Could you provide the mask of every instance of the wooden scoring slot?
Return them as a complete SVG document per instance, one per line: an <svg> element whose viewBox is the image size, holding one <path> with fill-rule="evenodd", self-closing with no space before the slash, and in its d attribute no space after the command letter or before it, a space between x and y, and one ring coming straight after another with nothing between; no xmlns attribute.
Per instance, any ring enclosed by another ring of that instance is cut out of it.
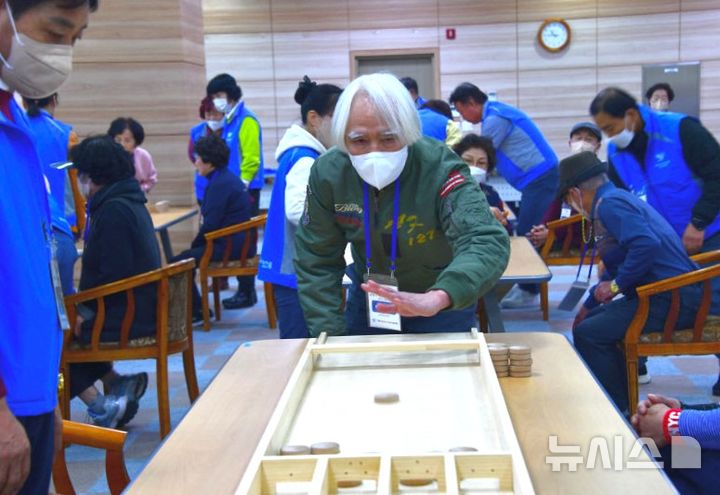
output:
<svg viewBox="0 0 720 495"><path fill-rule="evenodd" d="M291 457L272 459L264 459L261 463L248 493L252 495L308 495L313 493L312 483L318 462L317 458L306 456Z"/></svg>
<svg viewBox="0 0 720 495"><path fill-rule="evenodd" d="M447 493L447 482L445 470L445 456L399 456L392 458L390 484L390 493Z"/></svg>
<svg viewBox="0 0 720 495"><path fill-rule="evenodd" d="M455 457L455 470L457 474L458 486L460 493L465 495L495 493L513 493L513 479L512 458L511 454L485 455L459 453Z"/></svg>

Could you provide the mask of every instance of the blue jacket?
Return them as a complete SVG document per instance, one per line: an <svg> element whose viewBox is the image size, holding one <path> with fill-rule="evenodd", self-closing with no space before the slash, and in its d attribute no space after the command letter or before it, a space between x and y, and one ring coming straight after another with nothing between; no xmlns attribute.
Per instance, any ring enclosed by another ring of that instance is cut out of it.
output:
<svg viewBox="0 0 720 495"><path fill-rule="evenodd" d="M59 170L49 166L54 163L67 161L69 140L72 129L70 125L56 119L46 111L42 110L36 117L27 116L28 123L34 134L44 173L48 180L52 197L51 206L52 223L54 227L72 236L68 219L73 224L77 223L73 214L70 219L66 218L64 210L65 200L66 170Z"/></svg>
<svg viewBox="0 0 720 495"><path fill-rule="evenodd" d="M688 256L679 238L665 219L652 207L629 192L616 187L610 181L597 190L593 206L593 229L598 253L606 267L604 280L614 279L626 297L634 297L636 287L695 270L697 266ZM699 285L682 289L683 304L699 304L701 292ZM585 305L589 307L596 305L592 291Z"/></svg>
<svg viewBox="0 0 720 495"><path fill-rule="evenodd" d="M445 143L447 136L447 127L449 120L448 118L428 108L420 108L418 112L422 128L422 135L433 138Z"/></svg>
<svg viewBox="0 0 720 495"><path fill-rule="evenodd" d="M295 125L286 131L278 146L276 153L278 165L269 208L258 275L259 279L268 282L290 288L297 289L297 282L293 261L295 250L294 246L296 225L288 221L285 200L288 175L295 165L303 159L308 160L310 165L325 150L324 146L308 132L299 126Z"/></svg>
<svg viewBox="0 0 720 495"><path fill-rule="evenodd" d="M204 198L205 190L209 181L196 170L194 183L197 201L201 204ZM199 139L208 135L208 128L206 123L204 121L192 127L190 131L190 138L193 148Z"/></svg>
<svg viewBox="0 0 720 495"><path fill-rule="evenodd" d="M35 147L34 137L23 111L11 99L10 103L14 124L0 112L0 220L3 226L0 244L0 278L2 282L1 299L6 310L0 320L0 373L8 390L7 401L13 413L20 416L29 416L49 413L56 407L59 362L63 336L59 323L49 269L51 257L48 239L52 237L51 220L41 162Z"/></svg>
<svg viewBox="0 0 720 495"><path fill-rule="evenodd" d="M644 164L639 164L631 152L619 149L611 142L608 147L608 155L621 179L636 196L646 196L648 203L656 209L670 224L678 235L682 236L692 217L692 210L702 193L701 188L685 160L680 139L680 121L687 117L682 114L667 112L653 112L647 107L640 104L640 112L645 123L644 130L648 137L648 144ZM705 238L709 237L720 231L720 215L705 230Z"/></svg>
<svg viewBox="0 0 720 495"><path fill-rule="evenodd" d="M250 220L250 196L241 180L225 167L212 172L208 179L208 186L205 192L205 197L201 207L203 222L196 236L190 247L195 248L206 245L205 234L226 227ZM243 232L232 237L232 244L231 259L239 258L245 237ZM212 259L216 261L222 258L224 252L225 240L214 243L213 255ZM256 242L250 242L248 257L256 256Z"/></svg>
<svg viewBox="0 0 720 495"><path fill-rule="evenodd" d="M225 140L230 150L230 155L228 169L236 175L240 176L240 169L243 159L242 151L240 148L240 132L243 121L247 118L253 119L258 123L260 142L259 146L260 152L260 164L256 174L248 186L248 189L262 189L264 182L264 166L262 136L262 128L258 119L253 112L248 109L244 102L240 102L231 118L229 122L226 122L222 132L222 136Z"/></svg>
<svg viewBox="0 0 720 495"><path fill-rule="evenodd" d="M498 171L512 186L521 191L529 184L553 168L557 167L558 159L554 152L540 131L530 118L523 112L507 104L489 101L484 104L483 115L483 129L482 134L491 137L496 149ZM507 132L497 136L490 131L491 122L494 117L503 119L509 123Z"/></svg>

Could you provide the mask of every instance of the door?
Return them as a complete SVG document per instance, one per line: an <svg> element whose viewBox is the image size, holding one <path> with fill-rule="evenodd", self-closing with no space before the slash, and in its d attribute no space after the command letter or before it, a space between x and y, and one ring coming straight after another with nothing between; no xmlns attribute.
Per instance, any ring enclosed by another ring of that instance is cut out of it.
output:
<svg viewBox="0 0 720 495"><path fill-rule="evenodd" d="M642 73L642 99L646 101L645 92L655 84L663 82L670 84L676 97L670 104L670 110L699 118L700 114L700 62L689 62L687 63L680 63L649 65L643 66Z"/></svg>
<svg viewBox="0 0 720 495"><path fill-rule="evenodd" d="M412 52L384 51L380 50L372 52L351 52L352 62L351 72L353 77L379 72L388 72L400 78L405 77L410 77L416 80L418 84L419 95L427 99L439 98L439 74L437 70L437 55L434 51Z"/></svg>

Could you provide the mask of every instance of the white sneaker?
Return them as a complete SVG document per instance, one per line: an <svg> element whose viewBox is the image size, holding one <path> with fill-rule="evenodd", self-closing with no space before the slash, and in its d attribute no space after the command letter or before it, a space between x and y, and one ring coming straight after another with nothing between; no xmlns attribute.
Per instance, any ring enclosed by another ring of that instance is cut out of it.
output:
<svg viewBox="0 0 720 495"><path fill-rule="evenodd" d="M536 306L539 304L539 294L534 294L521 289L517 285L501 300L501 307L505 309L515 309Z"/></svg>

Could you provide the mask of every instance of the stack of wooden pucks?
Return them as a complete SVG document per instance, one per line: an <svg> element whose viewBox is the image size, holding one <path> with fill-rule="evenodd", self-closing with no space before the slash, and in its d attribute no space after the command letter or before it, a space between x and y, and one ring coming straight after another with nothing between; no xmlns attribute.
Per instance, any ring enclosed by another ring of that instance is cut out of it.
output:
<svg viewBox="0 0 720 495"><path fill-rule="evenodd" d="M494 368L498 377L508 377L510 372L509 359L509 346L501 343L488 343L488 348Z"/></svg>
<svg viewBox="0 0 720 495"><path fill-rule="evenodd" d="M530 377L532 373L532 361L531 348L526 345L514 345L509 347L509 376L519 378Z"/></svg>

